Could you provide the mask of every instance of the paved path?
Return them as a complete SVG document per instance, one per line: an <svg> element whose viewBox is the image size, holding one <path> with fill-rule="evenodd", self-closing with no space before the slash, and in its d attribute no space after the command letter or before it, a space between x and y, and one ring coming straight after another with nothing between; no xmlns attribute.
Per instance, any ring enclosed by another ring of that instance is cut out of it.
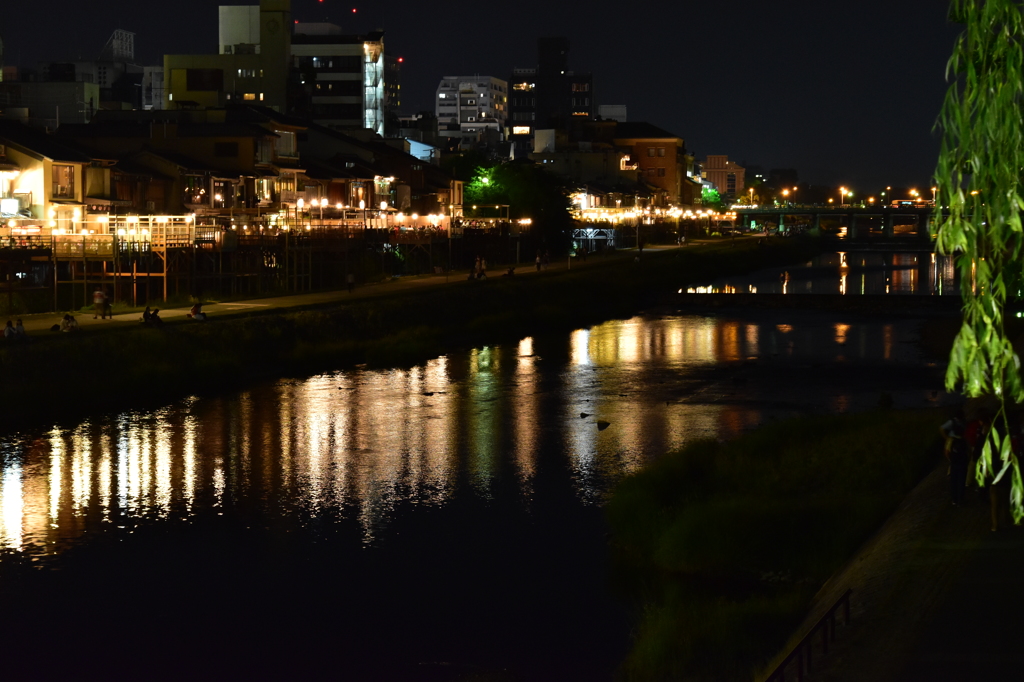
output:
<svg viewBox="0 0 1024 682"><path fill-rule="evenodd" d="M945 464L940 466L915 488L885 525L819 593L812 611L793 639L800 637L848 587L853 589L851 626L839 628L835 646L826 657L816 656L814 669L806 680L821 682L987 680L1024 680L1024 651L1019 623L1024 614L1024 528L1012 527L992 533L988 503L975 491L968 492L968 502L962 507L950 506Z"/></svg>
<svg viewBox="0 0 1024 682"><path fill-rule="evenodd" d="M225 302L204 303L204 311L212 317L278 309L312 307L356 300L386 296L427 287L455 286L467 282L468 271L454 271L449 275L428 275L400 277L379 283L356 287L353 293L342 290L238 300ZM27 334L48 333L52 325L59 323L65 312L72 312L82 329L119 327L137 325L141 320L142 308L135 308L128 312L115 313L111 319L94 319L92 311L77 313L70 311L25 315L21 316ZM534 265L525 263L517 266L515 276L539 276L568 269L592 268L615 262L633 260L638 254L634 248L599 256L592 255L585 261L558 260L538 273ZM160 307L160 317L166 322L184 321L191 306L180 307ZM680 248L675 246L645 246L645 251L655 252ZM500 278L507 265L488 271L491 278ZM6 320L0 320L1 328Z"/></svg>

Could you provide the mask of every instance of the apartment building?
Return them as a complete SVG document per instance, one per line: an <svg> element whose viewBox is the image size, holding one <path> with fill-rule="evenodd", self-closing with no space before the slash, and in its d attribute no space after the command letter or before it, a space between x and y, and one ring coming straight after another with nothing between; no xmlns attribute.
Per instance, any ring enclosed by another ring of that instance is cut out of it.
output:
<svg viewBox="0 0 1024 682"><path fill-rule="evenodd" d="M508 85L506 81L490 76L445 76L438 85L435 101L435 110L440 136L478 142L482 138L481 134L491 130L498 140L503 140L508 108Z"/></svg>

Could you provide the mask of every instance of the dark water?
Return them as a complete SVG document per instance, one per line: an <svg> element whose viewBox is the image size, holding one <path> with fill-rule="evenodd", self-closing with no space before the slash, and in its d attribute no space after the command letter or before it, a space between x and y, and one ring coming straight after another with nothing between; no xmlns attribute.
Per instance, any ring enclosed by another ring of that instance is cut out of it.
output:
<svg viewBox="0 0 1024 682"><path fill-rule="evenodd" d="M768 293L772 294L909 295L959 295L959 291L953 257L925 252L851 251L821 254L803 266L767 269L747 275L725 278L703 285L687 288L687 293Z"/></svg>
<svg viewBox="0 0 1024 682"><path fill-rule="evenodd" d="M37 680L101 674L111 679L189 678L415 680L426 679L609 680L629 646L630 617L611 584L601 501L616 481L658 455L700 437L730 438L767 420L808 412L839 412L873 407L884 390L901 406L926 406L942 399L940 371L917 354L915 325L776 311L738 317L645 316L561 335L455 353L407 370L354 369L300 380L281 380L223 397L191 398L152 412L131 412L0 438L0 641L20 673Z"/></svg>

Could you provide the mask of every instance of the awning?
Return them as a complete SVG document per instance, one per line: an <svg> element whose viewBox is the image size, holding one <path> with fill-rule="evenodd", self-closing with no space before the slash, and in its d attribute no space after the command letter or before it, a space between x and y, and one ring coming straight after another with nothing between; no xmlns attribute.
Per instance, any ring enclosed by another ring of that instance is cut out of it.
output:
<svg viewBox="0 0 1024 682"><path fill-rule="evenodd" d="M87 197L85 200L85 204L89 206L131 206L133 202L126 200L121 200L93 197Z"/></svg>

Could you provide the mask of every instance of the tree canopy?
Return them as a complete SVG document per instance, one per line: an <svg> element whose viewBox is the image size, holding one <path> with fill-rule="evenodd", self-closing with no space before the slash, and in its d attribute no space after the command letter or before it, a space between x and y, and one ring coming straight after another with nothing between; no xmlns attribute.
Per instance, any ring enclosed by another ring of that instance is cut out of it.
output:
<svg viewBox="0 0 1024 682"><path fill-rule="evenodd" d="M961 275L964 320L952 350L946 376L947 390L961 390L969 397L993 396L999 407L978 461L978 481L1012 479L1011 501L1015 520L1019 523L1024 514L1020 465L1011 445L1012 413L1024 399L1019 359L1004 328L1007 298L1019 284L1024 264L1024 234L1020 212L1024 209L1024 121L1021 116L1021 103L1024 98L1024 22L1020 0L952 0L950 18L966 27L956 42L946 72L951 83L937 124L943 135L936 173L938 196L935 217L938 227L937 250L954 255Z"/></svg>

